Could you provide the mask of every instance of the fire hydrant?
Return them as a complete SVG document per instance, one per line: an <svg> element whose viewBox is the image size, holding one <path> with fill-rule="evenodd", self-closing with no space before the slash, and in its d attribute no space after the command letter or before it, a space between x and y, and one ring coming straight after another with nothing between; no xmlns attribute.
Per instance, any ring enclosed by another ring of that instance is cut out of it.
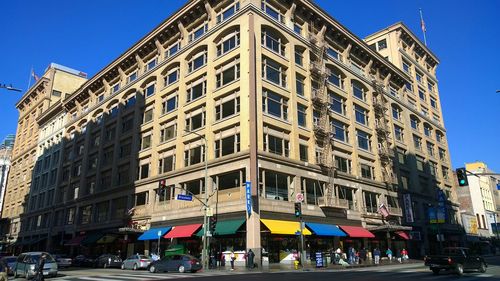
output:
<svg viewBox="0 0 500 281"><path fill-rule="evenodd" d="M299 261L300 260L296 259L294 261L294 269L297 270L299 269Z"/></svg>

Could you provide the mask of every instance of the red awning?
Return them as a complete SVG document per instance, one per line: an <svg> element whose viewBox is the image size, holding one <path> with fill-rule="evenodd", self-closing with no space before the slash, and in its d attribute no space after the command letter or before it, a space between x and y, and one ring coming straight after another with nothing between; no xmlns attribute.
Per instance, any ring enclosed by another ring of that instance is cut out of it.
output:
<svg viewBox="0 0 500 281"><path fill-rule="evenodd" d="M362 227L354 226L339 226L343 231L347 233L349 237L358 238L374 238L375 236L374 234L367 230Z"/></svg>
<svg viewBox="0 0 500 281"><path fill-rule="evenodd" d="M64 243L64 245L69 246L77 246L81 245L81 242L88 236L84 235L79 235L81 236L77 236Z"/></svg>
<svg viewBox="0 0 500 281"><path fill-rule="evenodd" d="M192 225L175 226L165 235L162 237L167 238L181 238L190 237L203 225L201 224L190 224Z"/></svg>
<svg viewBox="0 0 500 281"><path fill-rule="evenodd" d="M395 233L399 236L405 240L409 240L410 239L409 235L406 232L402 231L396 231Z"/></svg>

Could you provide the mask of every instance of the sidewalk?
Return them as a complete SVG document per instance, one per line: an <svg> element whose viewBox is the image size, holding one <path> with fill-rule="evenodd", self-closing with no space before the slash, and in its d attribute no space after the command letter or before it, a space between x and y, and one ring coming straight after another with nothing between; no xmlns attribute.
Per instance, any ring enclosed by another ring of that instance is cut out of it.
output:
<svg viewBox="0 0 500 281"><path fill-rule="evenodd" d="M263 268L257 268L251 269L244 267L239 266L235 266L234 272L253 272L257 273L268 272L284 272L307 271L346 270L359 268L374 267L394 266L417 265L423 265L423 261L410 259L402 263L395 261L390 262L386 261L381 262L379 265L375 265L373 262L369 262L362 264L356 264L345 266L334 264L330 264L326 267L316 268L314 264L306 264L304 268L294 269L293 265L287 264L271 264L267 267ZM204 270L206 272L231 271L229 266L224 267L226 268L220 268Z"/></svg>

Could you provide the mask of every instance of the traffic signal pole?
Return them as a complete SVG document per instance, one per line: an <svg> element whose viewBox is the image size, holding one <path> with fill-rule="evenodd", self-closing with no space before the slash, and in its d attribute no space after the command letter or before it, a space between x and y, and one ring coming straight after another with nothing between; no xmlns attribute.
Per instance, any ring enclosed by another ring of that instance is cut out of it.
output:
<svg viewBox="0 0 500 281"><path fill-rule="evenodd" d="M306 251L305 253L304 240L304 233L303 235L304 227L304 223L303 218L304 217L300 216L300 245L301 243L300 250L300 260L302 268L304 268L305 259Z"/></svg>

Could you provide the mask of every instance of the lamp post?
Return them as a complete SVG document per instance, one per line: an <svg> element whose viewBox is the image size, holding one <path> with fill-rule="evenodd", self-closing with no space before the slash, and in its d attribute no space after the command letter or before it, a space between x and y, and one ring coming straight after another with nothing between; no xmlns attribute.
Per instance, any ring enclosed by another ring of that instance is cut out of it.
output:
<svg viewBox="0 0 500 281"><path fill-rule="evenodd" d="M196 132L193 132L185 129L184 131L187 133L191 133L196 135L203 139L204 143L204 172L205 176L204 187L204 203L203 226L203 239L202 260L203 268L208 269L208 254L209 238L207 234L208 228L208 219L207 215L209 199L208 194L208 170L207 149L208 147L206 137Z"/></svg>
<svg viewBox="0 0 500 281"><path fill-rule="evenodd" d="M23 90L15 88L10 84L11 85L1 84L0 84L0 88L4 88L4 89L12 91L20 92Z"/></svg>

